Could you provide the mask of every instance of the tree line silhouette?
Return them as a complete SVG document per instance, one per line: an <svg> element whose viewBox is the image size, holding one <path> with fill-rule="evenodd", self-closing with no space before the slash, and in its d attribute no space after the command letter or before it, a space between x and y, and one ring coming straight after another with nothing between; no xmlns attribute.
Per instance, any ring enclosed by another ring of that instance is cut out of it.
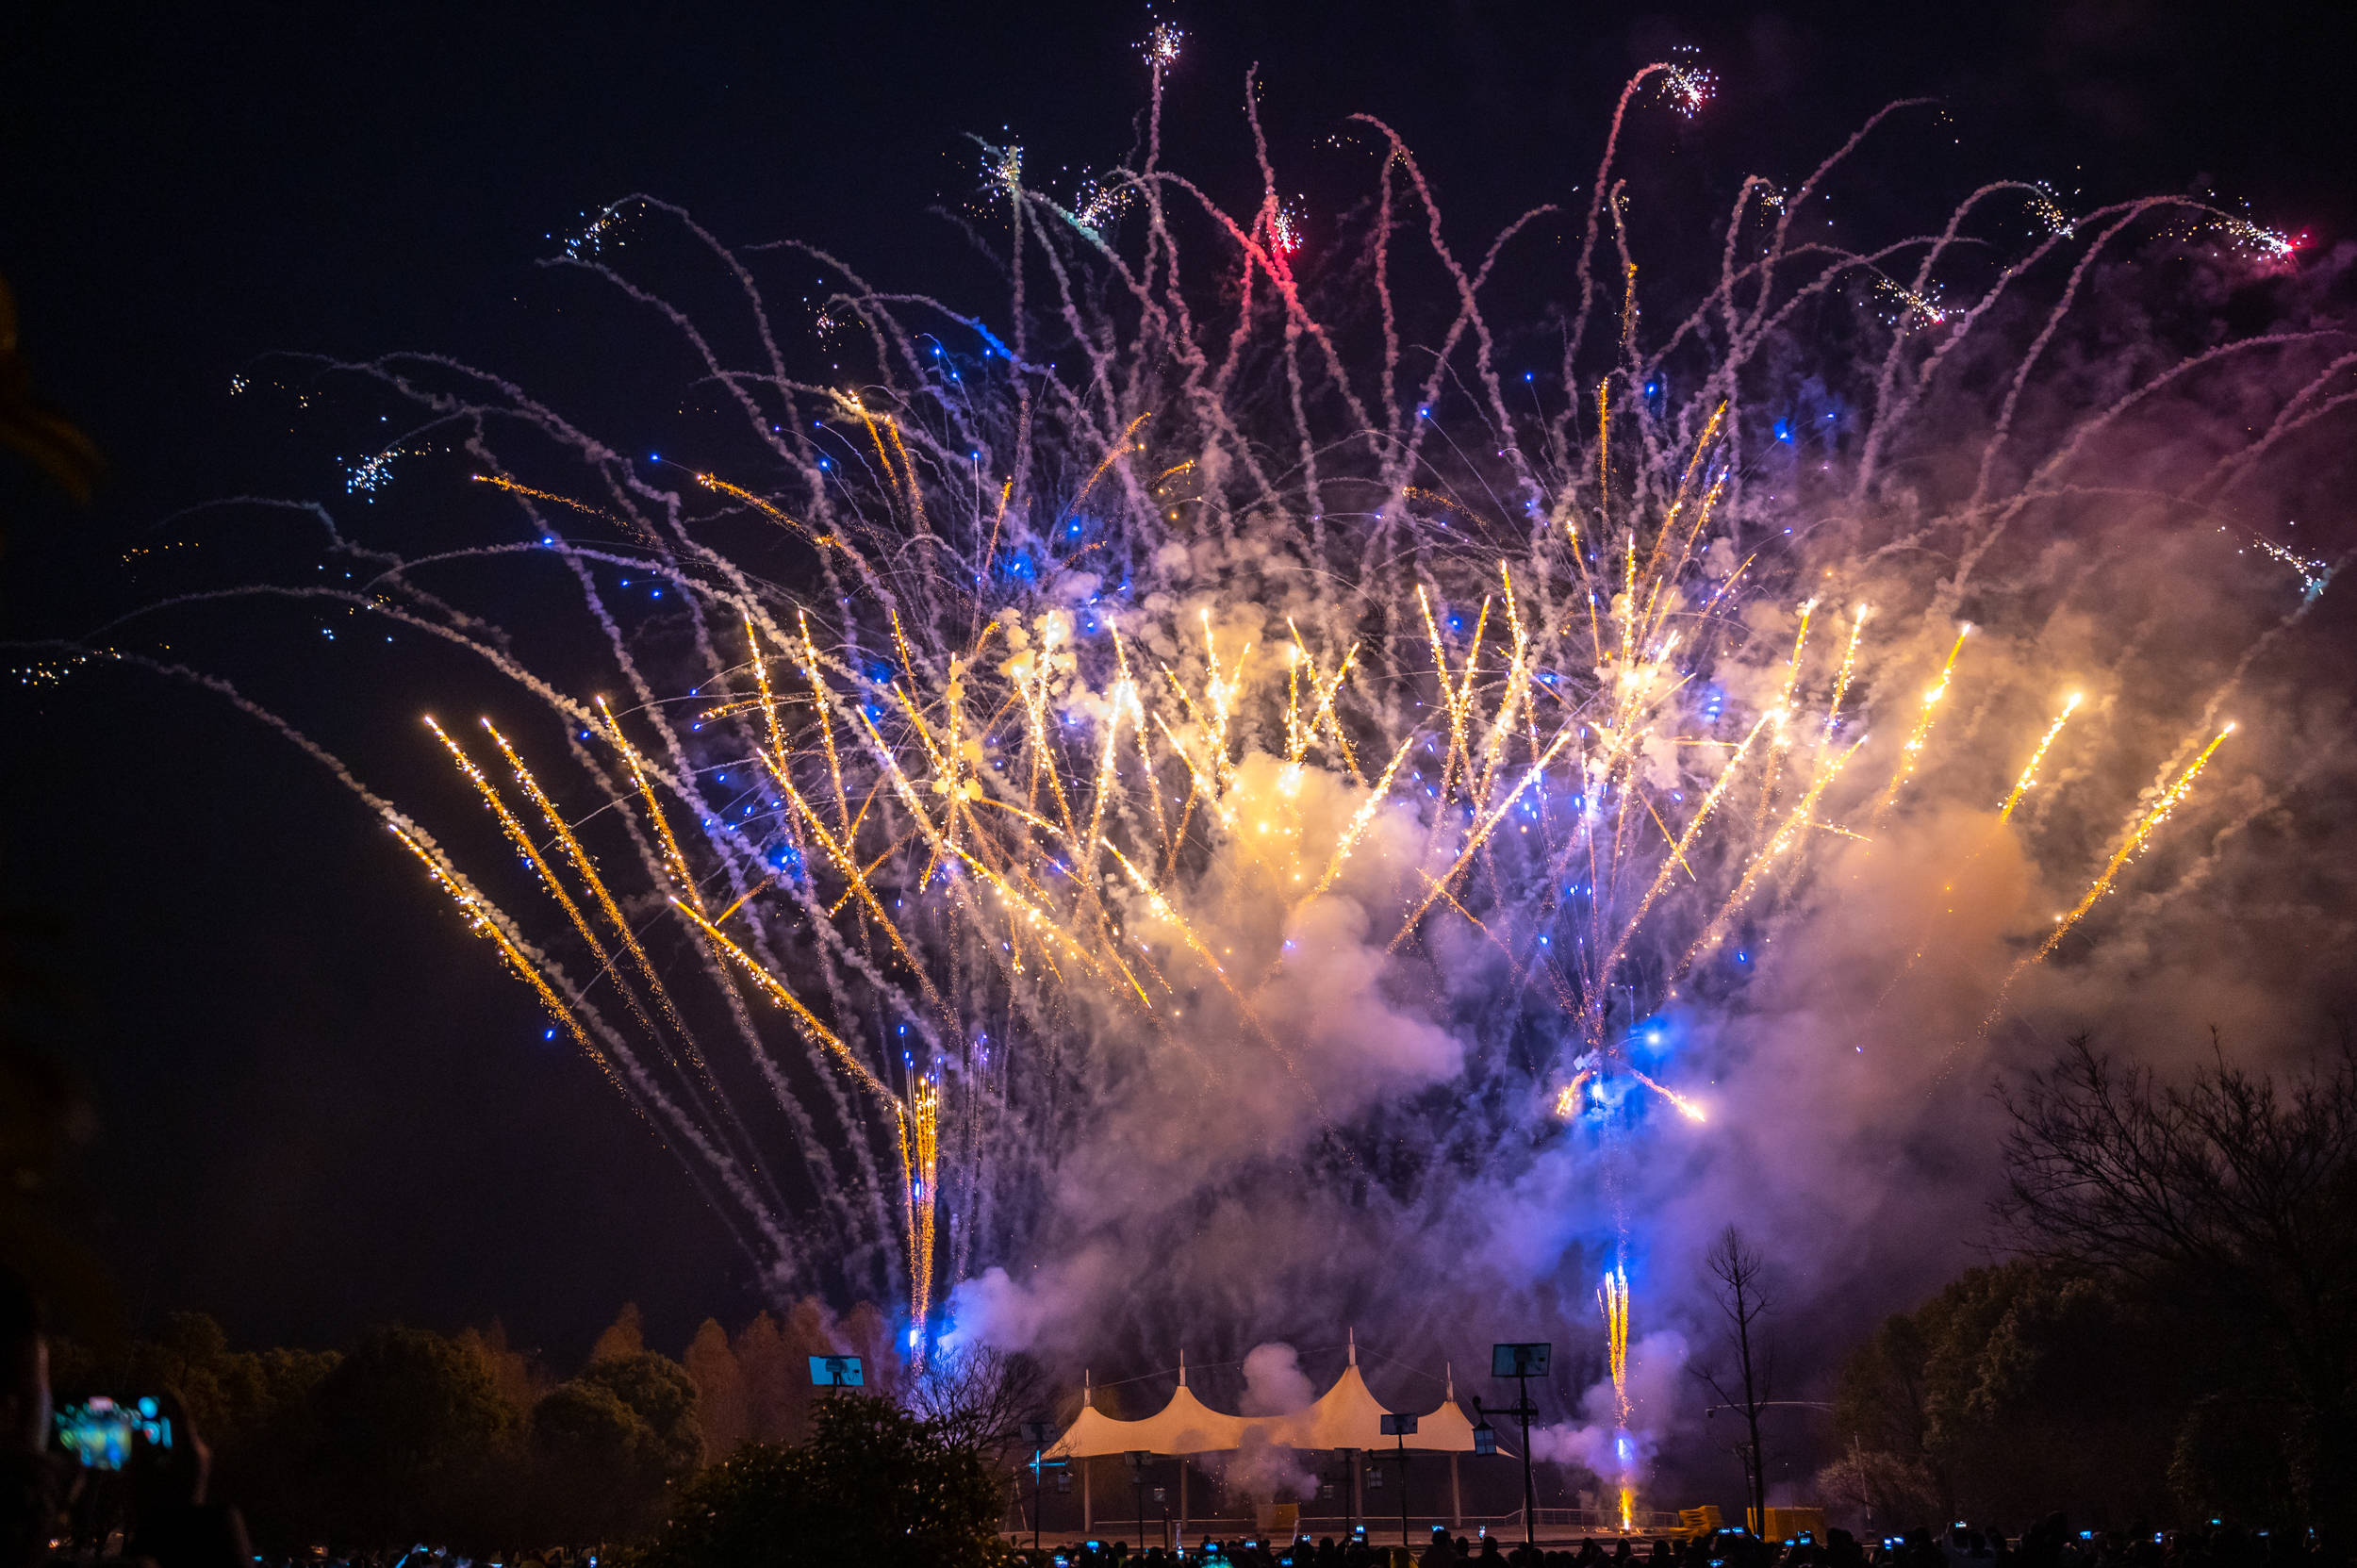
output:
<svg viewBox="0 0 2357 1568"><path fill-rule="evenodd" d="M318 1543L386 1548L430 1541L491 1549L520 1543L590 1543L640 1538L656 1528L682 1483L750 1444L799 1445L811 1439L821 1392L811 1385L807 1357L849 1353L864 1357L870 1391L891 1396L904 1378L884 1314L865 1302L839 1317L810 1299L779 1315L762 1312L733 1334L708 1318L677 1360L648 1346L638 1309L627 1304L576 1372L560 1378L541 1358L512 1345L499 1323L449 1335L406 1326L371 1329L344 1350L232 1350L220 1325L202 1312L173 1315L157 1336L102 1351L63 1340L53 1346L53 1379L59 1398L174 1389L213 1450L216 1492L239 1503L258 1551L294 1553Z"/></svg>

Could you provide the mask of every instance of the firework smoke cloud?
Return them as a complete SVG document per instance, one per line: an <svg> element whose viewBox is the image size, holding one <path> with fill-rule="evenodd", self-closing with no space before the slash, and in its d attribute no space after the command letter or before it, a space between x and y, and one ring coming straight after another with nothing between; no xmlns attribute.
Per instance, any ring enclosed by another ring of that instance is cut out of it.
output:
<svg viewBox="0 0 2357 1568"><path fill-rule="evenodd" d="M701 1185L767 1292L890 1292L916 1355L943 1333L1082 1363L1239 1361L1255 1401L1307 1397L1295 1346L1360 1340L1462 1369L1492 1337L1551 1337L1570 1352L1541 1455L1616 1480L1642 1472L1706 1324L1690 1302L1699 1249L1731 1219L1773 1244L1788 1301L1826 1300L1864 1264L1904 1289L1976 1225L1987 1172L1986 1082L2017 1052L2080 1026L2152 1054L2193 1048L2210 1020L2287 1030L2348 925L2344 833L2321 808L2350 782L2341 700L2302 676L2311 620L2332 606L2356 359L2326 300L2337 263L2251 241L2249 220L2174 197L2064 213L2043 185L1995 182L1910 234L1801 238L1861 146L1906 133L1903 107L1791 184L1745 181L1706 245L1653 267L1623 145L1665 115L1708 116L1713 79L1690 61L1648 67L1622 97L1587 197L1462 250L1409 147L1362 120L1364 204L1323 213L1283 195L1265 154L1257 206L1228 210L1161 158L1163 91L1182 41L1165 28L1145 49L1152 112L1141 152L1063 195L1032 185L1019 147L986 148L965 219L1004 267L1005 300L938 299L796 244L733 249L656 198L618 202L552 265L618 301L632 368L683 402L669 451L620 450L531 390L427 355L309 369L357 412L398 411L348 504L264 508L272 526L324 531L331 573L205 586L111 631L107 658L171 670L206 616L294 615L399 635L401 696L440 726L357 745L449 758L447 783L385 791L349 746L318 749L573 1045ZM267 672L201 677L309 746ZM1559 311L1494 319L1491 300L1539 293Z"/></svg>

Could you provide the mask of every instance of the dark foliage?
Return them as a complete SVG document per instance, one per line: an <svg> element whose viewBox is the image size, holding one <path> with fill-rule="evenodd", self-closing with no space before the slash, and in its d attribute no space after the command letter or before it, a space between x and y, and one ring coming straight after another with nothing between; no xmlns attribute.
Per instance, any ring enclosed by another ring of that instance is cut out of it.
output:
<svg viewBox="0 0 2357 1568"><path fill-rule="evenodd" d="M539 1400L531 1413L530 1448L546 1523L539 1534L592 1540L630 1539L656 1524L672 1489L693 1473L704 1455L694 1385L678 1364L660 1355L642 1351L595 1362L578 1378L560 1385Z"/></svg>
<svg viewBox="0 0 2357 1568"><path fill-rule="evenodd" d="M1998 1210L2023 1256L2003 1266L1972 1270L1913 1312L1888 1319L1844 1364L1837 1401L1840 1457L1820 1477L1828 1497L1890 1529L1963 1515L2023 1518L2060 1506L2097 1525L2231 1517L2264 1525L2348 1527L2357 1513L2357 1059L2345 1048L2294 1079L2250 1073L2217 1056L2182 1084L2117 1065L2080 1039L2003 1102L2014 1119L2004 1147L2009 1184Z"/></svg>
<svg viewBox="0 0 2357 1568"><path fill-rule="evenodd" d="M372 1330L349 1351L232 1350L219 1324L199 1312L172 1316L155 1338L100 1348L68 1338L53 1343L54 1380L59 1398L175 1392L212 1450L215 1494L242 1509L257 1550L292 1556L318 1544L367 1551L433 1542L485 1558L523 1546L589 1546L645 1539L665 1520L690 1477L748 1444L807 1441L816 1407L804 1356L866 1345L872 1380L897 1390L905 1375L875 1329L882 1315L870 1307L840 1320L806 1300L779 1321L763 1312L733 1337L707 1323L682 1363L647 1348L635 1309L626 1308L577 1376L561 1381L495 1325L449 1336L410 1328ZM927 1428L936 1444L980 1454L1030 1394L1036 1374L1026 1362L987 1355L927 1384L943 1420Z"/></svg>
<svg viewBox="0 0 2357 1568"><path fill-rule="evenodd" d="M2062 1506L2092 1525L2119 1525L2169 1515L2169 1434L2183 1399L2165 1329L2134 1296L2102 1280L2020 1262L1969 1272L1915 1311L1890 1318L1846 1360L1838 1385L1834 1424L1844 1454L1821 1478L1827 1494L1881 1529L1903 1530L1959 1517L2025 1520Z"/></svg>
<svg viewBox="0 0 2357 1568"><path fill-rule="evenodd" d="M371 1543L415 1541L467 1511L478 1477L512 1432L516 1420L483 1363L446 1337L422 1330L394 1328L371 1331L321 1381L313 1398L321 1440L321 1472L351 1531Z"/></svg>
<svg viewBox="0 0 2357 1568"><path fill-rule="evenodd" d="M691 1481L655 1542L634 1560L633 1568L784 1568L856 1561L873 1568L978 1568L1006 1556L996 1532L1002 1498L1002 1486L970 1447L951 1443L939 1428L878 1398L844 1394L821 1402L812 1441L801 1447L751 1444Z"/></svg>
<svg viewBox="0 0 2357 1568"><path fill-rule="evenodd" d="M2234 1482L2235 1494L2282 1496L2299 1515L2343 1528L2357 1524L2357 1054L2347 1044L2303 1075L2280 1081L2216 1059L2183 1084L2164 1083L2147 1069L2118 1066L2082 1038L2006 1104L2015 1121L2005 1146L2009 1182L2001 1212L2025 1250L2057 1267L2110 1280L2165 1316L2197 1388L2230 1402L2205 1404L2178 1449L2181 1484L2192 1500L2207 1494L2199 1457L2221 1447L2217 1432L2243 1431L2258 1447L2229 1444L2243 1465L2270 1451L2280 1457L2274 1480Z"/></svg>

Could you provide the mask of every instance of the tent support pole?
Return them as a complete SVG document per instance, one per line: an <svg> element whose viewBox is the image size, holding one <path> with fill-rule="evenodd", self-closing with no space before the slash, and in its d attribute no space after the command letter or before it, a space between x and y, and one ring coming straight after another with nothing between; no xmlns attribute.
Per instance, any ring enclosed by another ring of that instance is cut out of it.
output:
<svg viewBox="0 0 2357 1568"><path fill-rule="evenodd" d="M1459 1458L1457 1452L1452 1452L1449 1457L1452 1524L1453 1530L1462 1531L1461 1494L1459 1489Z"/></svg>

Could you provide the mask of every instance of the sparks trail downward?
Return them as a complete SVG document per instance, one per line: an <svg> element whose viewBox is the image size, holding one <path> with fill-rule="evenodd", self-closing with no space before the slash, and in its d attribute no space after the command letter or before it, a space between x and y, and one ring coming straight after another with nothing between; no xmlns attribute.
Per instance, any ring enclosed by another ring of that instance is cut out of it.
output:
<svg viewBox="0 0 2357 1568"><path fill-rule="evenodd" d="M2183 392L2245 350L2228 341L2086 408L2049 383L2087 310L2080 270L2232 217L2174 197L2059 219L1994 265L1973 216L2032 188L1994 184L1928 228L1851 254L1797 231L1848 156L1731 211L1713 281L1680 296L1624 255L1623 140L1671 111L1706 119L1714 79L1686 62L1649 66L1622 96L1586 223L1535 213L1475 260L1453 249L1415 157L1376 121L1357 122L1379 223L1302 209L1263 168L1260 200L1231 212L1161 161L1162 87L1182 46L1165 25L1143 46L1152 100L1140 166L1097 174L1069 206L1032 184L1019 147L985 147L971 218L1005 261L1014 297L994 315L881 285L800 246L734 250L659 201L618 202L556 260L651 311L701 369L693 454L622 454L500 382L409 358L343 369L472 430L461 470L410 457L371 492L371 521L471 497L486 542L413 560L376 551L368 592L300 584L254 595L395 625L494 679L485 744L433 731L489 820L468 865L395 822L409 852L710 1190L774 1294L884 1280L906 1300L912 1354L929 1353L951 1287L1119 1238L1132 1281L1181 1279L1194 1214L1288 1187L1343 1192L1409 1243L1438 1230L1475 1149L1502 1182L1550 1161L1582 1169L1637 1139L1709 1140L1744 1116L1686 1047L1699 1021L1739 1037L1757 979L1821 893L1943 811L1964 811L2092 887L2049 932L2009 931L2007 993L2071 932L2101 941L2096 904L2199 799L2215 739L2108 845L2015 807L2033 787L2117 814L2155 762L2125 701L2053 717L2038 550L2061 538L2117 565L2085 468L2102 442L2154 441L2141 400ZM2219 505L2349 386L2321 330L2267 338L2272 408L2233 454L2147 463L2143 488ZM1549 224L1567 234L1574 301L1554 361L1524 369L1482 299ZM2275 617L2313 600L2330 569L2305 557L2217 585ZM1600 1299L1624 1428L1630 1275L1619 1251ZM666 246L725 281L725 311L667 303ZM1144 1148L1154 1179L1113 1232L1086 1210ZM467 604L477 572L532 609L512 630ZM1619 1223L1574 1223L1562 1267L1591 1268ZM2055 746L2089 765L2063 789L2038 774ZM798 338L780 311L782 287L828 325ZM1452 1152L1409 1170L1386 1152L1407 1144Z"/></svg>

